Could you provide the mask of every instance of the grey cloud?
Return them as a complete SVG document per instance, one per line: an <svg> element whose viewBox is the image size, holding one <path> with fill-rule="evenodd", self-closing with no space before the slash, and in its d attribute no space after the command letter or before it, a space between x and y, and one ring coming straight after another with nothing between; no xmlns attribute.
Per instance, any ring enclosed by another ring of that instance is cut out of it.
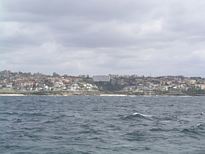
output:
<svg viewBox="0 0 205 154"><path fill-rule="evenodd" d="M204 12L205 2L201 0L196 1L192 0L157 0L153 1L147 0L85 0L87 1L77 0L73 1L69 0L0 0L2 13L0 17L0 69L6 69L36 72L37 71L49 73L55 71L60 73L77 74L112 74L116 73L123 74L135 74L156 75L176 74L193 75L205 75L201 69L205 64L205 39L204 35L205 31L205 21Z"/></svg>
<svg viewBox="0 0 205 154"><path fill-rule="evenodd" d="M155 3L148 1L143 1L145 2L133 0L120 1L118 0L103 1L105 0L88 0L84 1L78 0L73 1L71 0L43 0L45 1L39 0L15 0L15 2L12 1L2 0L6 10L10 12L19 13L24 13L35 14L48 17L51 16L54 18L60 16L73 16L84 17L92 19L99 20L103 19L105 20L114 18L115 19L120 18L120 19L124 17L127 19L128 15L133 16L133 13L139 13L145 10L149 10Z"/></svg>

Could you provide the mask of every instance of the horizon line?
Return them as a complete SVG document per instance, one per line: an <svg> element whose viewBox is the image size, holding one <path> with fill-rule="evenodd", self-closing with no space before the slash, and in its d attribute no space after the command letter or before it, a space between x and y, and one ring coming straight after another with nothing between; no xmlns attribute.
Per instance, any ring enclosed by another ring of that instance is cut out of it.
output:
<svg viewBox="0 0 205 154"><path fill-rule="evenodd" d="M180 74L182 75L176 75L178 74L174 75L173 74L171 75L172 74L162 75L146 75L134 73L133 74L129 73L131 74L109 74L111 73L107 74L83 74L73 75L65 73L60 73L55 72L55 71L51 73L35 72L18 71L15 71L4 69L6 70L0 70L0 73L6 71L13 73L31 73L31 75L38 74L49 76L53 76L56 73L56 75L63 76L68 76L79 77L86 76L90 77L99 76L131 76L146 77L178 77L193 78L205 78L205 77L201 76L188 76Z"/></svg>

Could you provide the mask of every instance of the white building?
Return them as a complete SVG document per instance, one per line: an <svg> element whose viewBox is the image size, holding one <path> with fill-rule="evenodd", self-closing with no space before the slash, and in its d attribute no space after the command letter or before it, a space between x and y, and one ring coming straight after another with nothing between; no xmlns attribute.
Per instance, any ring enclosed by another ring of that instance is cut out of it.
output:
<svg viewBox="0 0 205 154"><path fill-rule="evenodd" d="M98 76L93 76L93 81L96 82L110 82L110 76L102 75L96 75Z"/></svg>

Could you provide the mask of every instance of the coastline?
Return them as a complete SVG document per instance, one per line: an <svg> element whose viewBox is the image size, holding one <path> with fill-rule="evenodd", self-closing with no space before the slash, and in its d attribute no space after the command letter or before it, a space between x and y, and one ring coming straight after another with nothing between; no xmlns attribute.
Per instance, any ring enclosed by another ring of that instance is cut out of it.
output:
<svg viewBox="0 0 205 154"><path fill-rule="evenodd" d="M27 95L19 94L0 94L0 96L25 96Z"/></svg>
<svg viewBox="0 0 205 154"><path fill-rule="evenodd" d="M128 96L130 95L122 94L101 94L97 96L109 96L107 97L111 96L111 97L115 96L122 97ZM136 96L137 96L137 95L136 94Z"/></svg>
<svg viewBox="0 0 205 154"><path fill-rule="evenodd" d="M139 97L137 96L146 97L189 97L200 96L198 97L203 96L205 96L205 95L136 95L120 94L104 94L106 93L102 94L19 94L21 93L17 94L8 94L10 93L6 94L6 93L4 94L0 94L0 97L4 97L5 96L9 97L16 96L14 97L21 96L26 96L24 97L29 96L56 96L54 97L58 96L60 97L75 96L92 96L107 97Z"/></svg>

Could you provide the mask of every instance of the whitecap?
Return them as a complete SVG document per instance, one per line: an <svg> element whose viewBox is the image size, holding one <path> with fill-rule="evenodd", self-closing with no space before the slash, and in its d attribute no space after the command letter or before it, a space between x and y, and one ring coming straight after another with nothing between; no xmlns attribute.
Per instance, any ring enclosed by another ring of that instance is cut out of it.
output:
<svg viewBox="0 0 205 154"><path fill-rule="evenodd" d="M150 115L143 114L136 112L131 115L135 116L139 116L148 118L152 118L154 116Z"/></svg>

